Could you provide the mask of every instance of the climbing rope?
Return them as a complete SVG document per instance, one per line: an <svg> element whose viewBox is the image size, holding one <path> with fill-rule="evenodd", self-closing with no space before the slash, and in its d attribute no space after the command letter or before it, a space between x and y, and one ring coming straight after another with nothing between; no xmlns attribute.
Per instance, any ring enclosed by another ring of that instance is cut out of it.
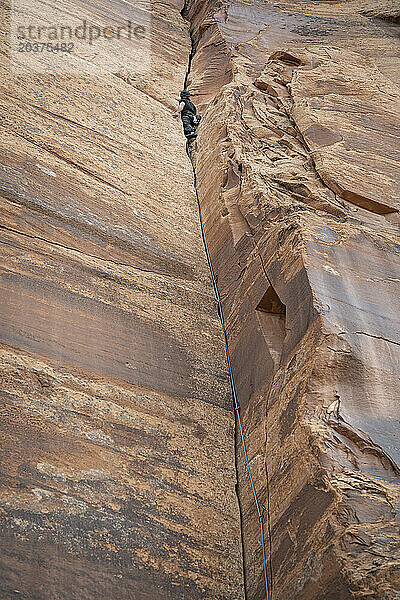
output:
<svg viewBox="0 0 400 600"><path fill-rule="evenodd" d="M218 312L221 322L225 345L225 349L234 406L236 415L248 474L253 494L260 525L260 533L263 561L264 578L265 582L266 600L269 600L269 590L265 544L263 526L263 514L264 510L262 511L258 500L249 462L244 434L239 411L239 406L229 352L228 340L225 325L221 301L214 272L207 242L200 203L198 195L196 173L192 162L188 141L186 144L186 152L192 164L194 180L194 188L197 202L202 238L212 279L215 294L218 306Z"/></svg>

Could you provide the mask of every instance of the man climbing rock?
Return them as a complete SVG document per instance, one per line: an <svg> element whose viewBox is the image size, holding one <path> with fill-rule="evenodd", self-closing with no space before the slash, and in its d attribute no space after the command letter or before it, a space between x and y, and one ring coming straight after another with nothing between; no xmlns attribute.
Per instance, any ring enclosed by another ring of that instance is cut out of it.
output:
<svg viewBox="0 0 400 600"><path fill-rule="evenodd" d="M190 101L190 93L186 90L180 91L180 101L178 109L173 115L174 117L178 117L180 113L183 126L184 133L187 139L190 140L196 138L197 134L195 130L200 121L201 117L197 113L195 105Z"/></svg>

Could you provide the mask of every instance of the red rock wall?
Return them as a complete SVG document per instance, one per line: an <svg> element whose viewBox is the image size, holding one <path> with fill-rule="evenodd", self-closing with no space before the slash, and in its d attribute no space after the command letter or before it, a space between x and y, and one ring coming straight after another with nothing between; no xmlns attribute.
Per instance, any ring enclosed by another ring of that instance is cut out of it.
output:
<svg viewBox="0 0 400 600"><path fill-rule="evenodd" d="M204 115L193 153L198 187L213 264L217 274L252 470L260 502L265 506L265 536L267 540L269 582L274 600L342 600L350 598L395 599L399 591L399 531L396 513L399 497L399 218L399 41L395 7L380 3L290 1L205 3L188 1L185 14L191 22L194 53L188 82ZM265 598L258 519L238 439L239 486L244 544L247 597L251 600ZM392 19L384 22L382 9L390 9Z"/></svg>
<svg viewBox="0 0 400 600"><path fill-rule="evenodd" d="M1 189L0 355L1 359L0 594L1 600L131 600L243 598L242 552L238 505L235 489L234 420L220 326L199 228L191 165L186 156L180 123L170 118L187 69L190 50L189 31L180 14L181 5L172 1L153 3L151 71L144 77L107 68L92 73L52 75L10 72L7 47L1 59ZM129 3L111 2L69 3L67 7L95 22L124 8L126 19L131 14ZM32 14L44 6L31 1ZM101 57L112 64L115 55Z"/></svg>

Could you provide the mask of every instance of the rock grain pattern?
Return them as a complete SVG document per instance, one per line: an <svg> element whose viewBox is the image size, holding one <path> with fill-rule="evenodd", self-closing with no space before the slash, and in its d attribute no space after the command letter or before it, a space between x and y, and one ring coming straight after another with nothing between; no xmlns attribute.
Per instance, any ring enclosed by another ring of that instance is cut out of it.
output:
<svg viewBox="0 0 400 600"><path fill-rule="evenodd" d="M400 259L399 217L400 201L400 82L399 3L394 1L230 0L221 2L188 0L183 14L190 23L193 47L188 84L204 117L192 152L205 227L220 293L252 470L260 503L265 507L264 517L269 583L273 600L396 600L400 593L399 503L400 479L399 377L400 373ZM258 519L238 438L237 453L247 599L265 599Z"/></svg>
<svg viewBox="0 0 400 600"><path fill-rule="evenodd" d="M186 72L191 47L188 24L181 18L179 1L153 1L151 68L146 78L112 69L113 55L102 57L111 68L77 75L9 72L9 9L3 5L1 72L0 200L1 204L0 343L1 371L0 596L1 600L148 600L243 599L243 573L239 507L235 487L234 418L220 326L199 227L191 166L186 156L180 123L171 118ZM134 1L66 2L72 17L85 17L88 22L107 23L114 14L129 20ZM40 0L25 3L33 15L44 11Z"/></svg>
<svg viewBox="0 0 400 600"><path fill-rule="evenodd" d="M261 600L265 598L258 518L235 427L221 332L196 212L192 171L185 154L180 124L170 117L185 78L204 117L192 155L208 242L220 292L251 467L263 513L269 583L272 600L398 600L400 592L399 508L400 504L399 376L400 324L399 312L400 6L397 0L186 0L152 0L151 69L146 77L115 67L112 53L104 58L108 70L82 75L9 72L9 9L3 5L2 52L0 333L2 421L0 470L1 600L154 600ZM71 15L107 22L111 15L130 18L131 2L67 2ZM31 14L44 10L41 0L30 2Z"/></svg>

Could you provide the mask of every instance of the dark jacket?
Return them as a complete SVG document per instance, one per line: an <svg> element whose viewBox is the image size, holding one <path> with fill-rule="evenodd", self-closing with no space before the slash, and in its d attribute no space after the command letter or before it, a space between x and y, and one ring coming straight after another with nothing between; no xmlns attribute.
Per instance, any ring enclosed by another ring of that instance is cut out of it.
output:
<svg viewBox="0 0 400 600"><path fill-rule="evenodd" d="M181 113L182 117L184 115L195 115L196 113L196 109L195 105L191 102L189 98L181 98L179 102L183 102L185 105L182 110Z"/></svg>

